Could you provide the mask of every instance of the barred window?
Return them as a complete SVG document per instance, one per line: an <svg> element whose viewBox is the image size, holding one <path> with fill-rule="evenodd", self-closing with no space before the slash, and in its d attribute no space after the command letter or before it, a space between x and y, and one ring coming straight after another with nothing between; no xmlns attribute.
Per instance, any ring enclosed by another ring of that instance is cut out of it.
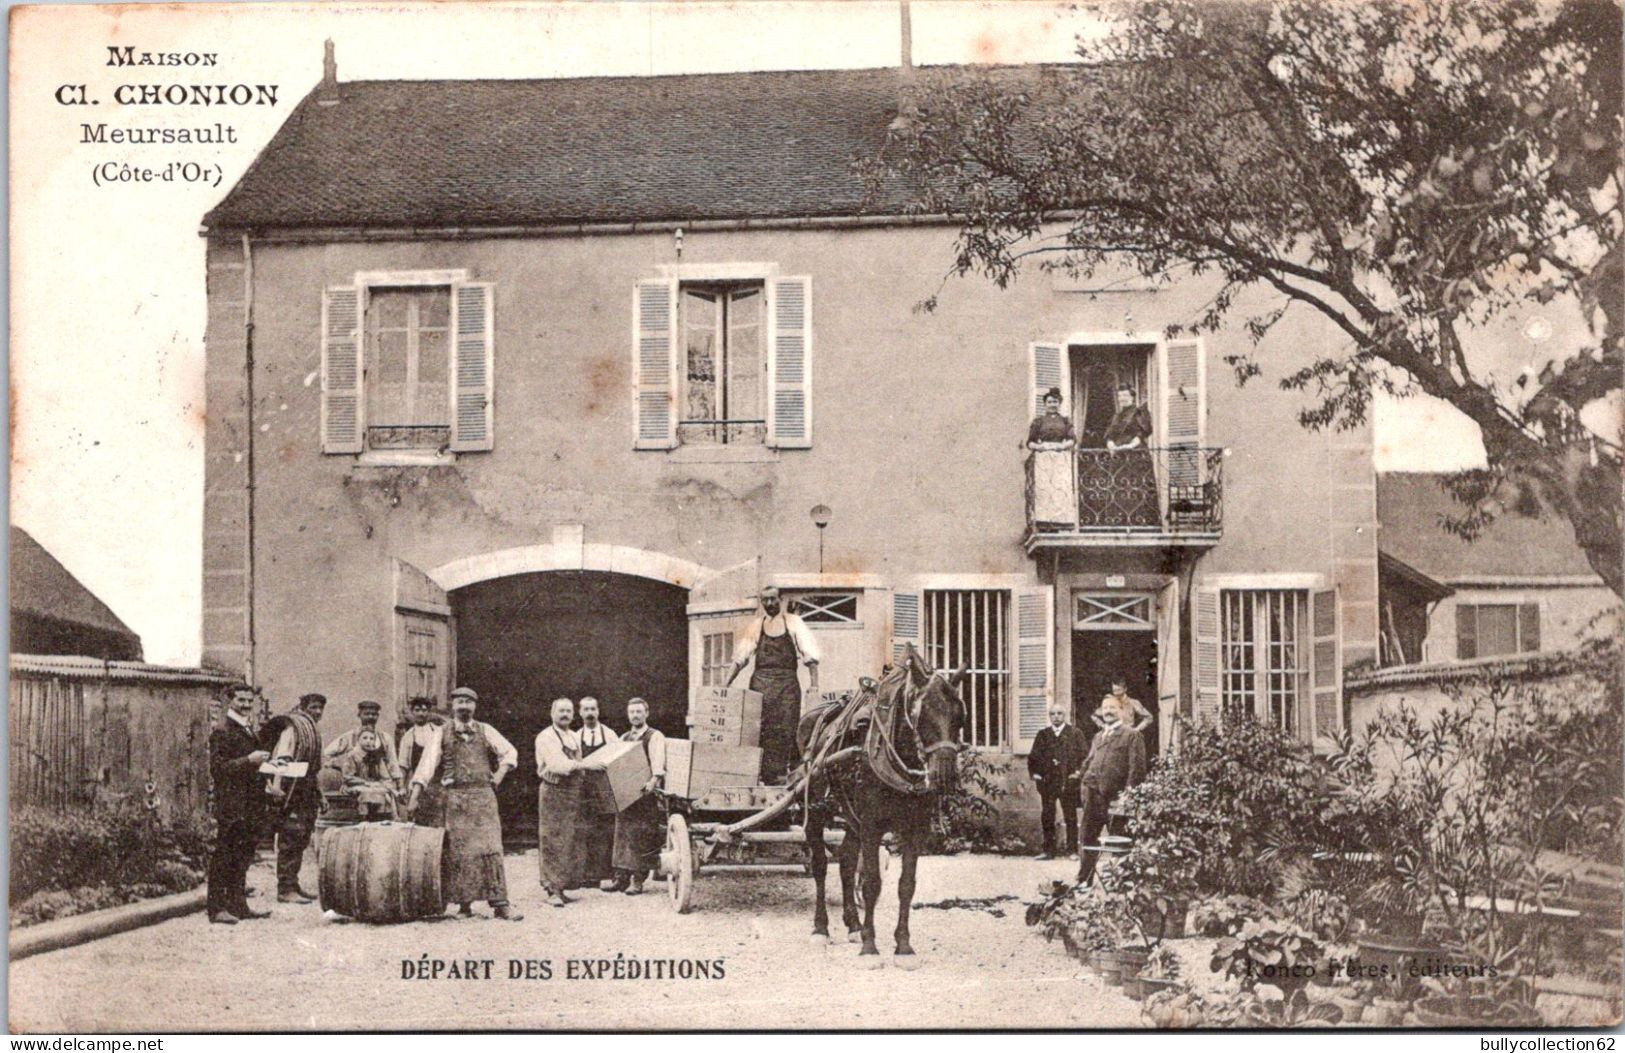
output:
<svg viewBox="0 0 1625 1053"><path fill-rule="evenodd" d="M1297 730L1301 699L1307 691L1308 653L1302 642L1306 634L1307 597L1301 590L1224 590L1221 595L1221 702L1226 715L1249 715L1291 733Z"/></svg>
<svg viewBox="0 0 1625 1053"><path fill-rule="evenodd" d="M789 598L791 609L808 625L833 624L858 625L858 594L854 592L808 592L792 594Z"/></svg>
<svg viewBox="0 0 1625 1053"><path fill-rule="evenodd" d="M970 713L966 738L972 746L997 747L1007 743L1007 701L1010 685L1010 649L1008 639L1010 616L1009 592L1002 590L943 590L925 592L925 642L927 658L935 668L956 670L967 666L969 675L959 691Z"/></svg>

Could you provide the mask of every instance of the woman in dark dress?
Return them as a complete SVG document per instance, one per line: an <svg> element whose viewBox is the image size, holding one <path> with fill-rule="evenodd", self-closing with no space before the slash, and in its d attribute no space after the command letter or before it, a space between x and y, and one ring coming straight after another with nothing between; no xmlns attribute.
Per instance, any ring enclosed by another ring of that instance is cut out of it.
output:
<svg viewBox="0 0 1625 1053"><path fill-rule="evenodd" d="M1072 422L1060 412L1062 400L1059 388L1052 388L1043 396L1044 412L1031 421L1026 447L1031 451L1030 486L1031 520L1038 530L1069 530L1075 528L1078 509L1073 465L1076 440Z"/></svg>
<svg viewBox="0 0 1625 1053"><path fill-rule="evenodd" d="M1108 457L1095 456L1080 469L1079 486L1087 525L1110 526L1157 526L1159 517L1154 465L1149 443L1153 430L1148 409L1137 401L1133 389L1125 385L1117 390L1117 409L1105 433L1104 442Z"/></svg>

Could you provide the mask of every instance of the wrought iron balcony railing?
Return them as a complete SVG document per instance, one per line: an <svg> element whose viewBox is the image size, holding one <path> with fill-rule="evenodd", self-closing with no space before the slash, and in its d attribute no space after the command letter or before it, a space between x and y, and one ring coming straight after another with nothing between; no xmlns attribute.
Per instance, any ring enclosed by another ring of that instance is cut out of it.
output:
<svg viewBox="0 0 1625 1053"><path fill-rule="evenodd" d="M371 425L366 428L367 448L374 450L444 450L449 444L452 430L446 425Z"/></svg>
<svg viewBox="0 0 1625 1053"><path fill-rule="evenodd" d="M678 422L678 439L685 444L752 444L761 445L766 440L766 421L762 419L736 420L691 420Z"/></svg>
<svg viewBox="0 0 1625 1053"><path fill-rule="evenodd" d="M1068 451L1033 451L1026 460L1026 505L1029 548L1098 543L1180 541L1190 543L1213 543L1222 531L1222 449L1190 446L1114 451L1099 449Z"/></svg>

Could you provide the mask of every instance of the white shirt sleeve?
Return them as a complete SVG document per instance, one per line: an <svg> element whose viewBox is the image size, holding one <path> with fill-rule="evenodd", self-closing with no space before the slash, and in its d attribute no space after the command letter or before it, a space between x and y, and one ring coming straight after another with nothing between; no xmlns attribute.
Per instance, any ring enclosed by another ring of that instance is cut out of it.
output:
<svg viewBox="0 0 1625 1053"><path fill-rule="evenodd" d="M516 748L490 724L482 723L485 740L494 753L496 753L499 768L513 769L517 767L518 761L518 754Z"/></svg>
<svg viewBox="0 0 1625 1053"><path fill-rule="evenodd" d="M792 637L802 661L816 663L820 661L820 654L812 632L798 615L786 615L787 630Z"/></svg>
<svg viewBox="0 0 1625 1053"><path fill-rule="evenodd" d="M652 775L663 777L666 773L666 737L657 730L651 730L648 743L648 753Z"/></svg>
<svg viewBox="0 0 1625 1053"><path fill-rule="evenodd" d="M754 654L758 645L763 623L762 617L756 617L749 622L741 632L734 651L734 662L741 664L750 659Z"/></svg>
<svg viewBox="0 0 1625 1053"><path fill-rule="evenodd" d="M433 736L425 746L411 780L413 785L424 786L431 781L440 761L441 753L441 740L445 732L445 724L435 728Z"/></svg>
<svg viewBox="0 0 1625 1053"><path fill-rule="evenodd" d="M564 750L564 745L560 736L550 725L537 735L535 741L535 752L538 775L549 774L567 774L570 761Z"/></svg>

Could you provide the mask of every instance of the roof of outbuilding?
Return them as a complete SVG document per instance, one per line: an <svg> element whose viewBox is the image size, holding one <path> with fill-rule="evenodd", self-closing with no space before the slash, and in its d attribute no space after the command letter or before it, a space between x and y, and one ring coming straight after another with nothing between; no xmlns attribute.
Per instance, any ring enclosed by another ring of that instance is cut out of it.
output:
<svg viewBox="0 0 1625 1053"><path fill-rule="evenodd" d="M848 216L865 211L864 186L852 163L881 149L899 104L900 72L878 69L524 80L384 81L340 82L325 99L320 86L304 99L223 201L203 219L209 231L257 229L478 227ZM867 211L901 207L900 194L867 203Z"/></svg>
<svg viewBox="0 0 1625 1053"><path fill-rule="evenodd" d="M12 612L25 613L114 633L133 641L137 652L140 648L139 636L26 531L13 525L10 530L9 569L9 606Z"/></svg>
<svg viewBox="0 0 1625 1053"><path fill-rule="evenodd" d="M1467 512L1441 484L1446 475L1438 473L1383 473L1377 479L1377 500L1380 550L1440 582L1501 578L1542 578L1591 576L1595 573L1574 538L1569 522L1549 512L1537 519L1509 511L1499 516L1471 542L1446 531L1441 524L1446 517L1458 517Z"/></svg>

